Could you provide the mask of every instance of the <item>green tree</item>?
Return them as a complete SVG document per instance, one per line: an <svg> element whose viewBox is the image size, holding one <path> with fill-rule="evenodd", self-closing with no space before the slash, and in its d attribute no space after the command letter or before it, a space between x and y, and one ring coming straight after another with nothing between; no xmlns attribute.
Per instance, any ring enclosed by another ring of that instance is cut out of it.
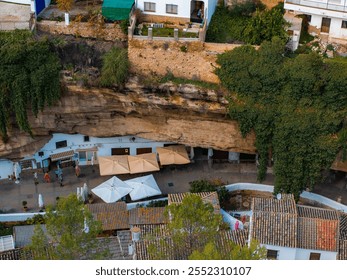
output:
<svg viewBox="0 0 347 280"><path fill-rule="evenodd" d="M201 250L206 244L215 240L218 234L222 221L221 215L215 214L213 206L209 203L204 203L198 195L194 194L189 194L184 197L181 204L172 204L166 207L165 214L169 217L168 230L168 236L161 239L157 245L152 244L148 250L152 259L182 259L186 258L195 250Z"/></svg>
<svg viewBox="0 0 347 280"><path fill-rule="evenodd" d="M85 208L83 203L74 194L67 197L59 199L55 210L52 206L47 206L47 211L45 215L45 219L48 236L44 236L43 230L36 230L29 248L33 251L37 258L45 258L48 249L50 259L63 260L94 259L102 259L108 256L108 250L98 250L99 243L96 237L101 231L101 226L100 222L94 221L92 214Z"/></svg>
<svg viewBox="0 0 347 280"><path fill-rule="evenodd" d="M256 241L252 240L249 246L242 246L238 245L231 241L225 244L223 244L223 248L218 248L215 242L209 242L201 251L197 250L193 251L193 253L189 256L189 260L262 260L266 259L267 250Z"/></svg>
<svg viewBox="0 0 347 280"><path fill-rule="evenodd" d="M0 32L0 125L0 132L3 140L7 140L7 131L11 123L13 118L21 130L31 133L30 125L28 121L27 109L30 108L36 117L38 112L43 110L46 105L51 106L60 96L60 90L59 75L60 63L56 54L51 50L51 46L47 40L38 40L28 31L21 31L17 30L12 32Z"/></svg>
<svg viewBox="0 0 347 280"><path fill-rule="evenodd" d="M122 85L126 80L128 76L130 63L129 63L127 50L123 48L115 47L103 56L103 64L101 74L101 84L104 86Z"/></svg>
<svg viewBox="0 0 347 280"><path fill-rule="evenodd" d="M321 178L321 171L329 168L337 153L339 147L346 147L345 119L347 102L345 93L347 69L347 59L336 59L324 60L315 53L302 54L295 56L286 56L285 42L279 38L274 37L271 42L264 41L258 50L248 46L242 46L219 56L217 61L221 66L216 72L224 86L230 90L229 105L229 114L231 118L239 122L241 132L244 137L253 130L256 135L255 146L259 155L258 180L261 181L265 179L267 165L271 156L274 162L275 186L275 193L282 192L293 193L297 200L302 190L306 188L312 189Z"/></svg>

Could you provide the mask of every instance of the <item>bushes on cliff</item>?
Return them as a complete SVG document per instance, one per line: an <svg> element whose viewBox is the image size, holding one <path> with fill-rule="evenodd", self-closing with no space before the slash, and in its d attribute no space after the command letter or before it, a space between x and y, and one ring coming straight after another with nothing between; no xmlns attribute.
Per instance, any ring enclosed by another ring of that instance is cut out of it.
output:
<svg viewBox="0 0 347 280"><path fill-rule="evenodd" d="M22 130L31 133L30 125L28 121L27 109L30 108L36 117L38 112L43 110L46 105L52 105L60 96L59 72L60 64L58 57L51 49L50 43L46 40L38 40L28 31L21 31L17 30L12 32L0 32L0 133L5 142L7 138L7 130L14 120L16 124Z"/></svg>
<svg viewBox="0 0 347 280"><path fill-rule="evenodd" d="M257 51L252 46L242 46L219 56L217 61L221 67L216 71L222 83L232 93L229 104L229 116L239 122L241 131L244 136L253 130L256 134L256 147L259 154L259 169L258 177L260 181L265 178L267 163L271 156L274 162L275 184L275 192L293 193L298 199L300 192L306 188L312 189L321 176L321 171L330 168L339 148L346 148L347 131L345 119L347 102L346 93L347 83L346 79L347 69L347 62L346 58L325 60L315 53L301 54L294 57L287 57L285 51L285 42L275 37L271 42L264 42Z"/></svg>
<svg viewBox="0 0 347 280"><path fill-rule="evenodd" d="M108 52L103 56L103 64L101 74L101 85L107 87L115 85L121 86L126 80L128 76L130 63L129 63L127 50L119 47L114 47Z"/></svg>

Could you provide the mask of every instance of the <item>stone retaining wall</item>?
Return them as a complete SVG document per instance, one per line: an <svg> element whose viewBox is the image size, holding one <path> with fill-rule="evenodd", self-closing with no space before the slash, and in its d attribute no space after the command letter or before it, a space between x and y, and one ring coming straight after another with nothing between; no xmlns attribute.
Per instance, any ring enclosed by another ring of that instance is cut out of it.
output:
<svg viewBox="0 0 347 280"><path fill-rule="evenodd" d="M207 81L205 82L219 83L219 78L214 74L214 70L219 66L216 63L217 55L226 51L233 49L241 45L231 44L221 44L197 42L176 42L160 41L138 40L134 39L129 41L129 58L132 66L131 69L133 73L145 75L158 75L163 76L170 72L176 77L180 77L189 79Z"/></svg>
<svg viewBox="0 0 347 280"><path fill-rule="evenodd" d="M127 40L127 35L123 33L123 32L119 24L105 24L102 26L98 26L98 24L92 24L85 22L73 22L67 27L64 22L51 21L47 20L43 20L37 23L37 29L40 31L49 33L53 34L57 34L72 35L78 37L92 38L96 38L109 41L114 41L119 40L123 41Z"/></svg>

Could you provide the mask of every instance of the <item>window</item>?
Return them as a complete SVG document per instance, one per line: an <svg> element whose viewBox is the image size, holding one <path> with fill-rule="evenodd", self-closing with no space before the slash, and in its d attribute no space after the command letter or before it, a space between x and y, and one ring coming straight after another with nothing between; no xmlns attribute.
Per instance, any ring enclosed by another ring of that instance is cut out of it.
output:
<svg viewBox="0 0 347 280"><path fill-rule="evenodd" d="M153 12L157 11L156 10L156 4L151 2L144 2L144 11Z"/></svg>
<svg viewBox="0 0 347 280"><path fill-rule="evenodd" d="M310 258L308 259L313 260L320 260L320 258L321 254L319 253L310 253Z"/></svg>
<svg viewBox="0 0 347 280"><path fill-rule="evenodd" d="M167 4L166 5L166 13L175 14L179 13L178 12L178 7L177 5Z"/></svg>
<svg viewBox="0 0 347 280"><path fill-rule="evenodd" d="M310 23L312 18L312 16L310 15L306 15L307 22Z"/></svg>
<svg viewBox="0 0 347 280"><path fill-rule="evenodd" d="M65 140L63 141L56 142L56 149L67 147L67 141Z"/></svg>
<svg viewBox="0 0 347 280"><path fill-rule="evenodd" d="M267 259L272 260L276 260L278 255L278 251L276 250L267 250Z"/></svg>
<svg viewBox="0 0 347 280"><path fill-rule="evenodd" d="M90 141L90 137L88 136L84 136L84 142L89 142Z"/></svg>
<svg viewBox="0 0 347 280"><path fill-rule="evenodd" d="M341 29L342 28L347 28L347 21L342 21Z"/></svg>
<svg viewBox="0 0 347 280"><path fill-rule="evenodd" d="M152 148L137 148L136 150L136 154L138 155L148 153L152 153Z"/></svg>
<svg viewBox="0 0 347 280"><path fill-rule="evenodd" d="M112 148L111 151L111 155L129 155L130 153L129 154L130 149L128 148Z"/></svg>

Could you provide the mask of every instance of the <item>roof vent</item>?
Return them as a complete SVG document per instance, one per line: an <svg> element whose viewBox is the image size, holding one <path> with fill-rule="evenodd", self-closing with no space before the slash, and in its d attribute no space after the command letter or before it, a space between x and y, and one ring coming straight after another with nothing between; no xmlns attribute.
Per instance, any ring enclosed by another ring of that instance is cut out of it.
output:
<svg viewBox="0 0 347 280"><path fill-rule="evenodd" d="M140 236L141 232L140 228L136 227L132 227L134 228L131 228L132 240L135 241L135 242L140 240Z"/></svg>

